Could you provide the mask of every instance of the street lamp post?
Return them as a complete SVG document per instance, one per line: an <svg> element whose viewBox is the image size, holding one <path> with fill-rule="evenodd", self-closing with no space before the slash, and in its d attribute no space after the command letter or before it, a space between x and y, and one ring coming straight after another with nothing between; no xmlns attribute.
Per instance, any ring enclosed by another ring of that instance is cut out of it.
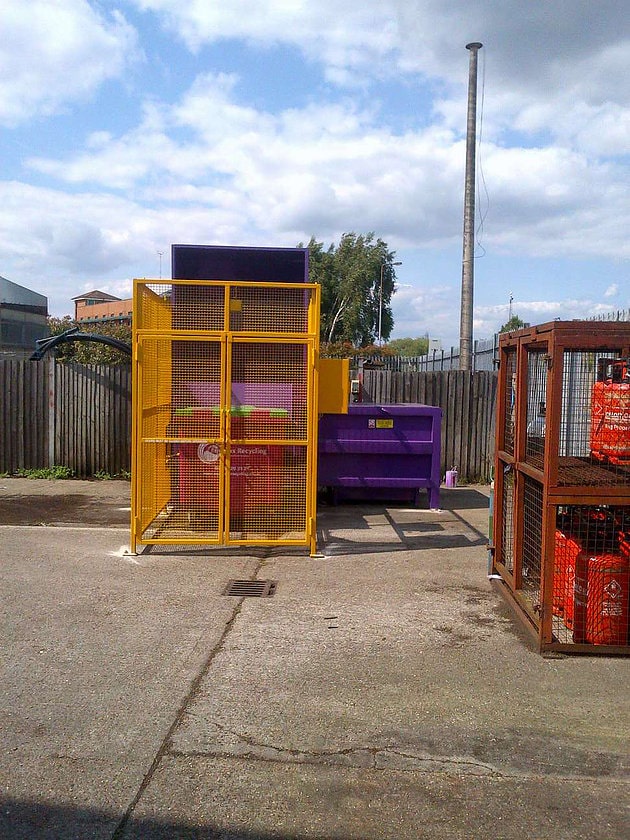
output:
<svg viewBox="0 0 630 840"><path fill-rule="evenodd" d="M380 347L382 344L382 319L383 297L383 277L384 269L387 263L382 263L380 269L380 280L379 303L378 332L378 343ZM391 266L402 265L401 261L391 263Z"/></svg>

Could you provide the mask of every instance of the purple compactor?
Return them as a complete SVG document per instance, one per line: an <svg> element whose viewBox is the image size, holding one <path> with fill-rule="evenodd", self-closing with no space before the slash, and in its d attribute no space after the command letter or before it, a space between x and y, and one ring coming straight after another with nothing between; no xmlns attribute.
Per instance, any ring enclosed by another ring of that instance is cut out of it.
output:
<svg viewBox="0 0 630 840"><path fill-rule="evenodd" d="M409 500L418 506L420 489L427 489L429 508L439 509L441 424L442 410L437 407L418 404L391 404L383 405L355 404L349 406L348 414L325 414L320 417L318 452L318 486L330 488L334 504L340 499L389 500Z"/></svg>

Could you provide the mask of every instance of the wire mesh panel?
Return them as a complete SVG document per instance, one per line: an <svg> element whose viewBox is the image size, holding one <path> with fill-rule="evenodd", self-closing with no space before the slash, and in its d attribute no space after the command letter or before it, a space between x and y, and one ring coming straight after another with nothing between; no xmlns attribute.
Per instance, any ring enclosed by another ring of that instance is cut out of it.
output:
<svg viewBox="0 0 630 840"><path fill-rule="evenodd" d="M309 385L313 363L312 349L308 343L301 342L234 340L231 344L229 375L231 402L227 428L229 467L229 541L304 541L307 525L306 512L309 506L307 476L310 405L312 396Z"/></svg>
<svg viewBox="0 0 630 840"><path fill-rule="evenodd" d="M229 543L294 543L303 544L308 538L307 498L309 488L307 446L258 444L240 444L232 443L230 449L229 492Z"/></svg>
<svg viewBox="0 0 630 840"><path fill-rule="evenodd" d="M133 325L135 330L151 330L165 332L170 331L172 327L171 300L171 285L166 283L149 283L136 284L134 288L134 300Z"/></svg>
<svg viewBox="0 0 630 840"><path fill-rule="evenodd" d="M271 342L235 341L231 346L230 380L231 384L231 417L229 433L232 439L240 440L249 438L295 440L307 442L309 411L309 378L313 363L309 345L302 342Z"/></svg>
<svg viewBox="0 0 630 840"><path fill-rule="evenodd" d="M502 522L501 536L500 555L502 563L508 572L513 573L514 567L514 470L510 467L503 467L503 474Z"/></svg>
<svg viewBox="0 0 630 840"><path fill-rule="evenodd" d="M541 605L542 536L543 506L543 492L542 485L525 475L524 480L523 515L523 539L521 549L521 582L522 594L530 601L533 612L538 612Z"/></svg>
<svg viewBox="0 0 630 840"><path fill-rule="evenodd" d="M284 543L314 546L315 499L314 446L316 425L315 376L317 351L319 287L313 285L204 281L175 281L171 284L159 284L154 281L135 281L134 340L134 476L132 541L159 543Z"/></svg>
<svg viewBox="0 0 630 840"><path fill-rule="evenodd" d="M557 506L556 515L553 597L553 634L556 641L567 644L580 644L624 646L629 644L630 582L630 506L574 506Z"/></svg>
<svg viewBox="0 0 630 840"><path fill-rule="evenodd" d="M307 334L309 330L308 313L314 291L310 288L295 284L290 288L271 288L265 285L255 286L233 285L230 290L230 330L234 332L278 333L290 333Z"/></svg>
<svg viewBox="0 0 630 840"><path fill-rule="evenodd" d="M226 291L225 287L219 284L181 283L174 282L172 286L171 300L173 315L173 330L191 330L220 331L224 330L225 315L224 304Z"/></svg>
<svg viewBox="0 0 630 840"><path fill-rule="evenodd" d="M504 374L506 378L506 409L504 413L503 434L503 446L505 451L514 456L514 437L516 417L516 369L517 355L516 348L511 348L503 355Z"/></svg>
<svg viewBox="0 0 630 840"><path fill-rule="evenodd" d="M593 484L613 486L630 485L630 378L627 361L609 351L565 351L563 355L563 380L561 420L558 453L558 483L562 485L589 485Z"/></svg>
<svg viewBox="0 0 630 840"><path fill-rule="evenodd" d="M545 451L546 429L546 413L547 365L548 355L546 350L528 350L527 357L527 410L526 443L525 458L527 462L537 467L542 468Z"/></svg>
<svg viewBox="0 0 630 840"><path fill-rule="evenodd" d="M141 336L139 340L139 356L142 366L140 389L140 415L138 419L140 446L137 466L139 502L141 513L141 539L170 539L177 533L178 542L185 538L218 541L219 535L224 454L221 404L224 361L224 343L217 340L173 340Z"/></svg>

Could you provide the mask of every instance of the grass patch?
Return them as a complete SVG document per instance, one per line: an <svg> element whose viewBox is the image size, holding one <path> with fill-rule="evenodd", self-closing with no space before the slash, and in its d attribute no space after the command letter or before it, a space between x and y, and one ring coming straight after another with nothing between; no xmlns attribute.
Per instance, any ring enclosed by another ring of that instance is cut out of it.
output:
<svg viewBox="0 0 630 840"><path fill-rule="evenodd" d="M103 470L98 470L93 474L93 478L97 480L105 481L109 480L116 479L130 480L131 475L129 471L123 470L119 473L113 475Z"/></svg>
<svg viewBox="0 0 630 840"><path fill-rule="evenodd" d="M15 475L19 477L23 477L31 479L47 479L51 480L72 478L74 474L71 468L61 465L54 465L50 467L44 468L21 469L16 471Z"/></svg>

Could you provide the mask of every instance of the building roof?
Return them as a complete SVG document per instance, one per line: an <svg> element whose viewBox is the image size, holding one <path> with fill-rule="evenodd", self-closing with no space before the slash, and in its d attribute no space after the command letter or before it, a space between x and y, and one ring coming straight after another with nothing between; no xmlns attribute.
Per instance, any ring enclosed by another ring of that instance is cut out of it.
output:
<svg viewBox="0 0 630 840"><path fill-rule="evenodd" d="M121 300L120 298L98 290L94 290L72 298L73 301L84 300L96 300L104 302L115 301Z"/></svg>
<svg viewBox="0 0 630 840"><path fill-rule="evenodd" d="M48 302L46 297L42 295L8 280L4 277L0 277L0 304L9 304L21 306L42 307L47 310Z"/></svg>

